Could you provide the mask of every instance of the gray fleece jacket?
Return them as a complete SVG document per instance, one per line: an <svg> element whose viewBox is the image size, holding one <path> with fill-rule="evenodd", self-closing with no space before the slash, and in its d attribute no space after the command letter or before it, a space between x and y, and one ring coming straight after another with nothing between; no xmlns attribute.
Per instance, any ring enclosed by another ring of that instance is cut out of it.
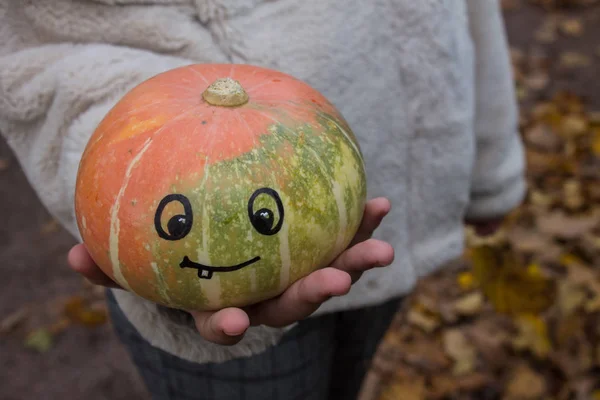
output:
<svg viewBox="0 0 600 400"><path fill-rule="evenodd" d="M24 0L0 0L0 131L11 146L42 202L73 236L80 238L74 218L74 185L79 160L86 142L100 120L127 90L155 74L186 64L216 62L249 63L281 70L305 81L326 95L340 110L358 136L366 161L369 197L388 196L394 209L374 236L392 243L397 253L392 266L367 272L347 295L327 301L314 315L375 304L409 292L417 280L462 253L464 217L483 218L502 215L518 204L524 195L523 150L517 131L517 112L505 34L498 0ZM251 327L239 345L224 347L205 342L188 322L128 292L116 290L116 297L127 317L152 345L195 362L219 361L254 354L276 343L287 328Z"/></svg>

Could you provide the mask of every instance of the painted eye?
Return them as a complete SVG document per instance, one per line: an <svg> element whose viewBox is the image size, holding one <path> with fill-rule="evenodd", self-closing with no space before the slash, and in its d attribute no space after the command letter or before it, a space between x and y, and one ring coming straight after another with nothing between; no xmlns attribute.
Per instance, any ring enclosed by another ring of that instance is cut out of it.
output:
<svg viewBox="0 0 600 400"><path fill-rule="evenodd" d="M279 195L275 190L268 188L262 188L255 191L250 198L248 202L248 214L250 221L255 229L261 234L266 235L273 235L279 232L283 224L284 218L284 211L283 204Z"/></svg>
<svg viewBox="0 0 600 400"><path fill-rule="evenodd" d="M155 228L159 236L164 239L173 241L183 239L191 230L193 222L193 217L191 205L187 197L180 194L171 194L163 198L159 204L156 211L154 220ZM167 223L167 231L164 230L161 221L162 215L166 207L173 202L179 202L183 207L184 213L172 216Z"/></svg>

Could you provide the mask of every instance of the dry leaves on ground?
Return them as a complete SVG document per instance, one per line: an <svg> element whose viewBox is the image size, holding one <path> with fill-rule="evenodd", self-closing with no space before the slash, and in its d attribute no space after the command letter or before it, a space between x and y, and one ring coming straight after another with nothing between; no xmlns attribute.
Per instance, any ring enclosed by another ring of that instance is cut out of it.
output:
<svg viewBox="0 0 600 400"><path fill-rule="evenodd" d="M107 312L102 288L92 285L85 280L79 293L66 295L41 304L25 304L11 313L0 318L0 336L12 335L20 337L25 347L42 353L50 350L55 342L65 330L75 325L93 328L107 322Z"/></svg>
<svg viewBox="0 0 600 400"><path fill-rule="evenodd" d="M559 93L550 99L523 111L521 127L527 155L529 192L524 204L508 218L504 227L494 236L482 238L467 230L468 247L461 261L435 275L423 280L405 303L381 345L360 400L417 399L489 399L518 400L523 399L584 400L600 399L600 116L586 108L579 98L569 93Z"/></svg>

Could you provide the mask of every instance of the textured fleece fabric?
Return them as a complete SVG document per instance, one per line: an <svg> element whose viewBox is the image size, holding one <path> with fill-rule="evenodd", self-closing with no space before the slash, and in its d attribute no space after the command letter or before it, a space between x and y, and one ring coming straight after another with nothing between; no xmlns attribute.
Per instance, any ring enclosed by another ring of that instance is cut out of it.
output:
<svg viewBox="0 0 600 400"><path fill-rule="evenodd" d="M127 90L158 73L192 63L224 62L253 64L277 69L300 78L319 90L338 107L358 136L366 161L369 197L388 196L394 208L374 236L392 243L397 255L392 266L367 272L346 296L330 299L314 315L376 304L411 291L416 281L461 253L463 246L463 219L501 216L520 202L524 192L522 145L517 132L517 112L504 28L498 0L37 0L17 1L1 0L0 5L0 131L11 146L43 204L78 239L73 206L75 178L81 154L96 125ZM242 342L230 348L207 343L190 327L159 311L156 305L119 289L115 294L124 312L143 337L157 347L188 360L199 362L218 361L254 354L277 342L286 328L251 327Z"/></svg>

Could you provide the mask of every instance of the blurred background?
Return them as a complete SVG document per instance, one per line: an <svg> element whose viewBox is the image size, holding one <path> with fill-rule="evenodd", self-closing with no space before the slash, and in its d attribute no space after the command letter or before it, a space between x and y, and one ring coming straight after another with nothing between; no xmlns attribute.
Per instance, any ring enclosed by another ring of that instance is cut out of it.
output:
<svg viewBox="0 0 600 400"><path fill-rule="evenodd" d="M498 235L484 239L469 235L469 245L463 257L440 273L421 282L417 290L403 306L383 341L363 388L360 400L475 399L509 399L600 400L600 80L595 76L600 70L600 0L503 0L521 112L521 131L527 146L529 193L525 204L512 215ZM60 399L83 400L147 399L147 395L124 350L119 346L107 320L102 291L87 284L67 268L66 255L74 241L43 209L6 144L0 140L0 257L7 272L0 280L0 400Z"/></svg>

